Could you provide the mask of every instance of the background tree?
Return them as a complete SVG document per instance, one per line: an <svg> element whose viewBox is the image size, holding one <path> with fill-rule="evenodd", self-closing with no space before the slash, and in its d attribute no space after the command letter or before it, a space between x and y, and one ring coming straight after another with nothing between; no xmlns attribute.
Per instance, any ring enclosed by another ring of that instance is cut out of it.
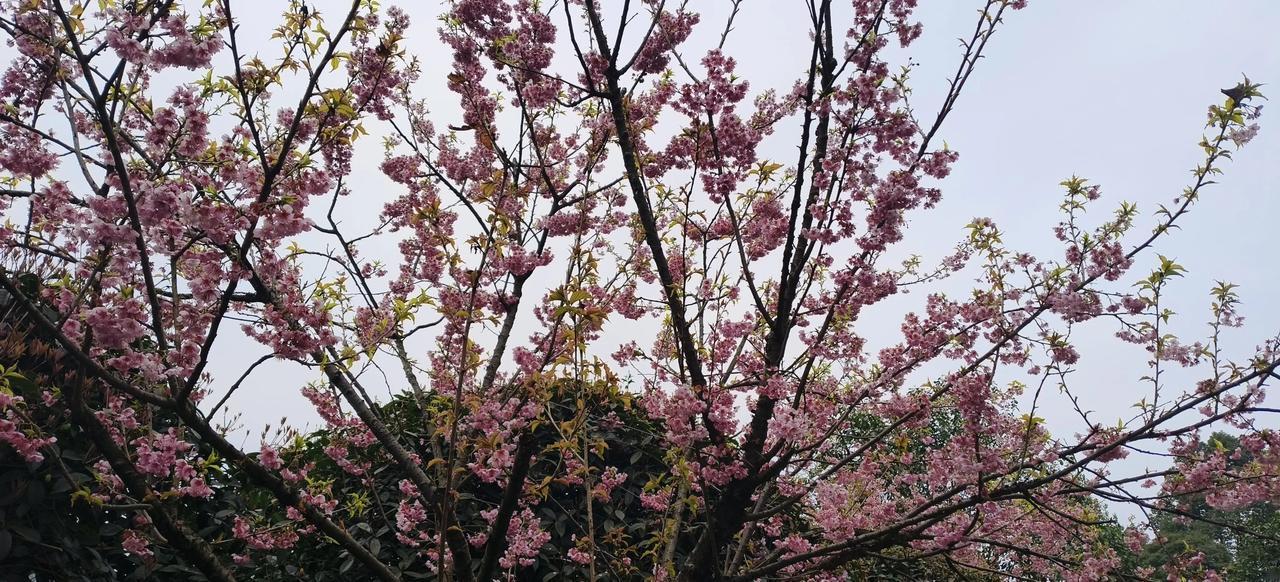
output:
<svg viewBox="0 0 1280 582"><path fill-rule="evenodd" d="M280 576L469 580L545 575L702 579L835 578L872 570L936 568L960 576L1096 579L1120 566L1099 499L1170 513L1180 497L1201 493L1214 508L1237 508L1277 498L1280 435L1262 427L1264 387L1280 364L1275 340L1232 360L1217 339L1241 323L1232 286L1214 289L1210 336L1195 342L1171 336L1165 294L1184 268L1154 252L1258 128L1260 86L1245 79L1210 114L1190 185L1149 217L1127 202L1102 221L1091 217L1101 190L1078 176L1064 181L1059 255L1040 257L1006 247L994 222L979 218L942 264L890 263L911 214L934 206L955 155L937 137L998 27L1024 0L985 0L938 112L912 109L906 70L892 64L921 31L908 0L807 1L810 30L793 32L812 48L793 85L754 93L723 46L741 5L722 23L702 23L686 3L463 0L448 3L438 36L453 52L449 63L421 63L403 51L408 15L361 0L331 9L292 1L275 29L270 54L252 56L240 29L247 15L237 2L20 0L5 4L0 26L17 52L0 81L0 166L7 225L0 233L0 287L67 376L40 371L0 403L0 438L39 474L59 458L58 434L73 434L94 464L68 498L91 500L107 520L129 518L112 569L139 577L162 571L164 555L212 580ZM1136 415L1111 426L1080 406L1067 379L1080 361L1072 330L1106 325L1152 354ZM290 362L326 429L312 438L268 440L242 448L216 415L267 360ZM364 231L348 219L369 207L352 170L356 144L383 137L385 173L399 188ZM860 316L887 298L917 288L926 299L876 351ZM1079 435L1049 435L1040 416L1046 387L1063 392L1086 429ZM416 94L423 71L444 77L461 117L442 120ZM1229 472L1224 451L1202 452L1202 430L1235 428L1251 463ZM238 370L212 370L211 355L249 341L267 352ZM1172 468L1134 470L1113 462L1152 447L1167 448ZM949 296L934 285L960 272L978 279L972 292ZM768 138L795 146L795 160L765 160L758 148ZM371 388L382 381L403 397L380 406ZM1190 557L1178 566L1211 577L1202 558ZM1147 276L1129 274L1137 260L1156 265ZM691 52L693 36L707 35L711 49Z"/></svg>
<svg viewBox="0 0 1280 582"><path fill-rule="evenodd" d="M9 294L0 292L0 355L7 364L0 380L0 395L11 418L20 418L23 441L10 434L10 443L28 445L0 448L0 528L0 578L18 580L187 580L204 575L173 547L161 544L152 546L131 533L151 501L126 500L90 493L96 489L109 491L120 486L119 482L94 483L96 479L109 478L108 462L67 409L56 406L25 406L27 402L57 401L58 386L84 382L58 348L52 346L15 307ZM213 493L206 498L190 497L172 505L197 535L211 539L230 530L231 518L245 510L236 481L225 478L231 467L222 466L212 457L201 468ZM152 430L163 431L174 425L173 419L162 413L134 420L150 423Z"/></svg>
<svg viewBox="0 0 1280 582"><path fill-rule="evenodd" d="M1158 568L1184 558L1202 555L1205 565L1223 574L1225 580L1258 581L1273 579L1280 575L1280 567L1275 559L1280 547L1280 517L1271 503L1250 503L1243 506L1221 509L1212 504L1205 493L1188 493L1170 500L1166 511L1155 514L1152 518L1153 539L1142 549L1141 560L1147 567ZM1244 471L1253 460L1248 451L1242 448L1239 439L1226 433L1215 432L1202 447L1201 455L1208 455L1220 452L1228 457L1227 470L1233 472Z"/></svg>

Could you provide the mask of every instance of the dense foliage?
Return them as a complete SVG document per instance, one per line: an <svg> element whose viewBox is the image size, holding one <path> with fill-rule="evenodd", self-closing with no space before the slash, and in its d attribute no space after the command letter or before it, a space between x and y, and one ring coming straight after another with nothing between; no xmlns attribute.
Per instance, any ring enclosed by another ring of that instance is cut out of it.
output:
<svg viewBox="0 0 1280 582"><path fill-rule="evenodd" d="M1158 569L1181 560L1195 559L1202 561L1203 567L1221 573L1226 581L1260 581L1276 579L1280 574L1280 515L1272 503L1259 502L1224 510L1209 502L1205 493L1193 493L1176 497L1161 511L1152 516L1153 539L1142 547L1136 562ZM1221 452L1227 456L1229 471L1239 471L1248 466L1252 459L1248 451L1241 448L1239 439L1224 433L1215 433L1204 444L1204 453Z"/></svg>
<svg viewBox="0 0 1280 582"><path fill-rule="evenodd" d="M675 1L450 0L437 27L449 61L421 62L406 50L409 15L369 0L321 6L291 0L268 40L242 32L253 8L232 0L4 0L0 23L14 54L0 79L0 212L0 282L6 313L0 411L0 511L6 571L53 578L278 579L829 579L870 576L1094 580L1108 575L1213 577L1254 567L1235 533L1258 528L1280 494L1280 434L1265 427L1265 388L1280 365L1280 343L1272 339L1246 355L1225 353L1218 339L1242 323L1233 285L1214 288L1206 338L1175 338L1163 297L1184 269L1155 251L1258 130L1260 87L1246 78L1210 109L1190 185L1152 213L1125 202L1099 220L1100 188L1077 176L1065 180L1056 251L1040 256L1007 247L991 219L975 218L950 257L894 263L889 257L909 249L908 217L933 207L956 156L939 135L997 30L1026 0L985 0L939 109L930 116L911 107L906 49L922 33L910 0L807 1L810 29L788 31L812 50L790 86L756 89L724 46L743 3L730 0L714 23ZM1072 341L1078 328L1099 328L1150 353L1132 416L1113 425L1068 404L1052 412L1080 417L1080 434L1050 435L1043 420L1051 390L1077 403L1070 373L1087 363ZM325 424L319 433L276 431L248 441L218 414L280 384L259 373L266 361L292 364L292 380ZM873 306L910 290L922 298L894 331L861 322ZM370 187L354 160L380 145L392 193ZM1101 508L1108 501L1155 513L1151 525L1119 529ZM457 116L433 114L422 87L434 78L456 98ZM1224 533L1177 528L1246 510ZM946 295L939 282L953 276L977 278L972 292ZM261 352L233 369L214 369L215 354ZM762 144L780 140L794 160L765 159ZM1116 462L1135 454L1161 460L1150 468ZM1201 437L1229 429L1232 448Z"/></svg>

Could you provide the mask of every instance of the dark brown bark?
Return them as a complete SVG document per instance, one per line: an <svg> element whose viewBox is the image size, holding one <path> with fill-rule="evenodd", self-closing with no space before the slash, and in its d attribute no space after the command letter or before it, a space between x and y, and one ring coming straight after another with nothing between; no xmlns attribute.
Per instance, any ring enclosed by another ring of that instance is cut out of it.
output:
<svg viewBox="0 0 1280 582"><path fill-rule="evenodd" d="M490 580L496 570L499 559L505 551L508 545L506 539L512 517L517 507L524 483L529 471L534 451L534 436L532 430L528 430L520 436L517 446L514 463L505 490L492 526L488 535L485 550L477 579L482 582Z"/></svg>
<svg viewBox="0 0 1280 582"><path fill-rule="evenodd" d="M208 544L188 528L153 490L129 459L127 454L116 443L88 406L84 397L84 384L72 379L65 387L66 398L73 422L82 429L108 462L131 496L148 505L147 513L156 529L165 539L167 543L211 580L219 582L234 582L235 576L219 559Z"/></svg>

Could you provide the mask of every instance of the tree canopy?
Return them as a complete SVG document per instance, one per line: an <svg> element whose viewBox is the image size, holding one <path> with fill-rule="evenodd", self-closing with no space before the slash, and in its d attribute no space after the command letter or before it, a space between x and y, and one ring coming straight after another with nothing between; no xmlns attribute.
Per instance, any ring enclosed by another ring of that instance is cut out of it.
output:
<svg viewBox="0 0 1280 582"><path fill-rule="evenodd" d="M941 138L989 44L1026 0L983 0L937 110L913 106L910 47L922 32L911 0L806 1L809 29L785 31L808 49L789 86L757 88L725 45L740 11L763 8L729 0L714 19L667 0L449 0L435 28L448 59L424 61L408 49L409 15L371 0L318 5L290 0L266 40L249 38L242 27L263 10L234 0L10 0L0 10L0 28L14 51L0 81L0 333L0 551L3 573L42 579L373 580L611 579L712 580L919 578L1070 580L1271 576L1269 541L1280 491L1280 434L1269 428L1265 389L1280 374L1280 339L1235 354L1219 340L1244 324L1234 284L1211 289L1205 337L1175 337L1166 294L1186 269L1159 251L1199 204L1260 129L1262 86L1245 77L1209 108L1188 184L1157 209L1102 201L1102 188L1079 176L1064 179L1053 251L1032 253L1006 244L995 221L975 217L947 257L911 257L910 218L935 207L957 155ZM1077 343L1084 328L1147 352L1147 375L1130 381L1135 405L1115 424L1080 406L1071 373L1089 363ZM324 424L312 433L283 428L246 437L224 413L268 389L298 389ZM920 298L894 329L865 323L871 309L909 292ZM1120 504L1152 516L1147 524L1119 525L1107 510ZM1050 434L1046 414L1076 416L1080 433ZM375 155L392 191L368 185L366 155ZM289 366L288 387L261 376L266 362ZM444 88L456 115L424 97L432 80ZM762 144L780 142L790 159L769 159ZM946 285L972 278L968 292L946 292Z"/></svg>

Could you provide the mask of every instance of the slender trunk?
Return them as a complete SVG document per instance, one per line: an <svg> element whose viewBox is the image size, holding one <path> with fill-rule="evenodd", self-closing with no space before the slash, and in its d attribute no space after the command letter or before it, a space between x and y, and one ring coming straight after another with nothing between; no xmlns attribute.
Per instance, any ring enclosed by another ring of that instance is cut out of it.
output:
<svg viewBox="0 0 1280 582"><path fill-rule="evenodd" d="M141 502L149 505L146 511L156 529L175 550L209 579L216 582L235 582L235 576L219 559L207 542L189 529L150 487L146 480L129 460L126 452L119 447L85 402L81 380L77 378L68 382L66 389L67 401L73 421L81 428L103 455L131 495Z"/></svg>

